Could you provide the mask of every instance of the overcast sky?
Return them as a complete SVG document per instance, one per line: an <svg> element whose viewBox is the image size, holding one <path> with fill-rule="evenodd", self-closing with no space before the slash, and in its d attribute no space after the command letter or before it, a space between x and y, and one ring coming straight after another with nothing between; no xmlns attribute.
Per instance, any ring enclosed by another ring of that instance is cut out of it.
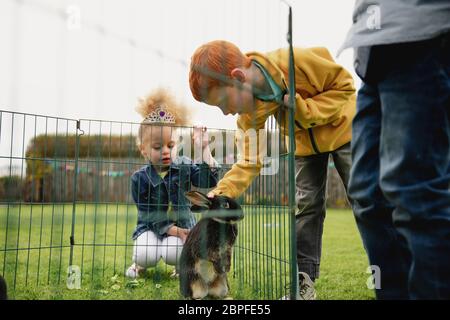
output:
<svg viewBox="0 0 450 320"><path fill-rule="evenodd" d="M188 65L192 52L202 43L216 39L224 39L236 43L244 52L254 50L263 52L287 46L286 38L287 26L287 6L279 0L31 0L0 0L0 71L0 109L63 117L113 120L138 122L140 118L134 109L138 97L159 86L169 86L177 96L196 110L195 122L218 128L235 128L235 117L223 116L218 109L198 103L191 97L188 84ZM290 0L293 7L294 46L325 46L335 55L351 24L353 0ZM347 50L336 60L353 73L351 50Z"/></svg>

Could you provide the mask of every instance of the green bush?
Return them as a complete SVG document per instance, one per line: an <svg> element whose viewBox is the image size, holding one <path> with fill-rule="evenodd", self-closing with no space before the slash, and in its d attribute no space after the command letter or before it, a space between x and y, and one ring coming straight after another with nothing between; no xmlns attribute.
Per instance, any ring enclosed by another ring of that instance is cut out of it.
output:
<svg viewBox="0 0 450 320"><path fill-rule="evenodd" d="M24 183L20 176L3 176L5 177L0 177L0 199L5 199L3 200L9 201L22 200L23 190Z"/></svg>

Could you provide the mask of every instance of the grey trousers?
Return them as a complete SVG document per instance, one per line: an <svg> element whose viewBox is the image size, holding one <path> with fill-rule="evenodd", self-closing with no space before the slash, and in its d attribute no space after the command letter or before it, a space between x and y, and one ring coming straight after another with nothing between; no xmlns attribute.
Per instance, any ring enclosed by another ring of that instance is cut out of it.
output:
<svg viewBox="0 0 450 320"><path fill-rule="evenodd" d="M319 269L321 257L322 243L323 225L326 213L326 189L329 157L332 157L337 170L347 192L351 161L351 152L350 143L347 144L332 152L302 157L296 157L296 201L297 205L296 220L297 256L298 271L307 273L313 281L319 277Z"/></svg>

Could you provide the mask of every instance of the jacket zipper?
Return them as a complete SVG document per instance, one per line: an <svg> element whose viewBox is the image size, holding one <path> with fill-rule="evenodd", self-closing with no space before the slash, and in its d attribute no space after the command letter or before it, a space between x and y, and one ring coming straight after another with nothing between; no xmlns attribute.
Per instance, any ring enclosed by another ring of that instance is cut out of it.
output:
<svg viewBox="0 0 450 320"><path fill-rule="evenodd" d="M312 146L315 153L320 154L320 152L316 143L312 130L312 128L308 128L308 132L311 143ZM301 129L304 129L301 125L297 120L295 120L295 124ZM285 79L282 79L284 85L285 85L287 91L287 86L284 80ZM282 95L282 99L284 102L284 97L287 92Z"/></svg>
<svg viewBox="0 0 450 320"><path fill-rule="evenodd" d="M312 128L307 128L308 132L311 143L312 146L315 153L320 154L320 152L315 140L313 133ZM305 130L296 119L295 122L295 123L298 127L299 128Z"/></svg>
<svg viewBox="0 0 450 320"><path fill-rule="evenodd" d="M316 143L313 133L312 128L308 128L308 132L312 146L314 150L318 155L320 152Z"/></svg>

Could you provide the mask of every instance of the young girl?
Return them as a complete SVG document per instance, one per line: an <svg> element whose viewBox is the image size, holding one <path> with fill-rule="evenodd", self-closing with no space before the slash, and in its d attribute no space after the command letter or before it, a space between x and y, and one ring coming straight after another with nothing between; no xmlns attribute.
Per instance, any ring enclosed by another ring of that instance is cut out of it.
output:
<svg viewBox="0 0 450 320"><path fill-rule="evenodd" d="M164 89L159 89L145 99L141 99L136 109L144 118L138 130L137 144L142 155L149 163L134 173L131 178L132 196L136 204L138 211L137 225L132 236L134 241L133 258L133 264L128 268L126 275L131 278L135 278L145 272L146 268L155 266L161 258L168 265L176 265L183 246L190 229L195 225L196 221L190 210L189 202L183 194L190 189L192 185L202 188L210 188L216 186L218 175L218 166L209 149L206 128L194 128L193 140L195 145L202 148L203 162L195 163L186 157L177 157L176 140L177 126L187 126L189 122L187 108L177 103Z"/></svg>

